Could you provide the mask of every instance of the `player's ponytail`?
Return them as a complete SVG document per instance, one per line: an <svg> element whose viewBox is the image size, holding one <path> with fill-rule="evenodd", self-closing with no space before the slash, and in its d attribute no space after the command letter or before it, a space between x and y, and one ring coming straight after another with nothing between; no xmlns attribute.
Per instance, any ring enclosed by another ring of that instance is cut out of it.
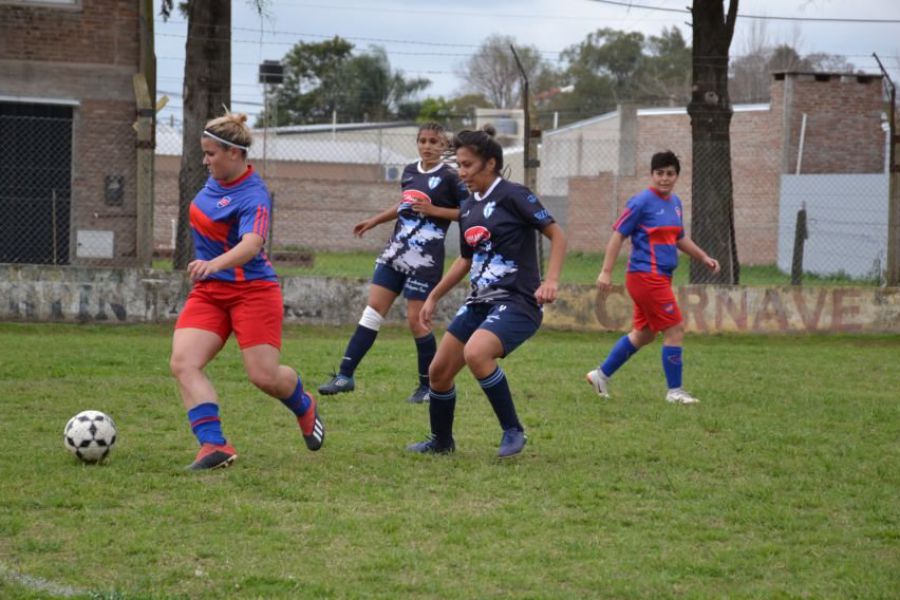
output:
<svg viewBox="0 0 900 600"><path fill-rule="evenodd" d="M243 151L245 157L252 142L252 134L246 123L248 118L246 114L227 112L222 116L211 120L205 124L203 135L215 140L225 147L235 147Z"/></svg>
<svg viewBox="0 0 900 600"><path fill-rule="evenodd" d="M503 168L503 150L499 143L495 140L496 130L491 124L485 124L481 130L463 130L454 135L453 144L454 151L464 146L485 162L493 158L495 162L494 172L499 174Z"/></svg>

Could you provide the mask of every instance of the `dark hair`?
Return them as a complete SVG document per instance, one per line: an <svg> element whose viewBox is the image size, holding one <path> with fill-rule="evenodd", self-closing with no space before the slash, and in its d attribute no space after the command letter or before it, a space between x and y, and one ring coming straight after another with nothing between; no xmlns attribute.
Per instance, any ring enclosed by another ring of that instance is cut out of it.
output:
<svg viewBox="0 0 900 600"><path fill-rule="evenodd" d="M494 138L496 131L494 127L489 124L485 124L480 131L464 130L459 132L454 136L452 144L454 151L464 146L471 151L486 163L492 158L496 161L494 173L500 173L503 167L503 151L501 146Z"/></svg>
<svg viewBox="0 0 900 600"><path fill-rule="evenodd" d="M665 151L654 154L651 159L651 172L670 166L674 167L676 174L680 174L680 162L677 156L670 149Z"/></svg>
<svg viewBox="0 0 900 600"><path fill-rule="evenodd" d="M443 126L438 123L433 121L429 121L421 124L418 130L419 135L423 131L428 130L433 131L439 134L444 134L445 130Z"/></svg>

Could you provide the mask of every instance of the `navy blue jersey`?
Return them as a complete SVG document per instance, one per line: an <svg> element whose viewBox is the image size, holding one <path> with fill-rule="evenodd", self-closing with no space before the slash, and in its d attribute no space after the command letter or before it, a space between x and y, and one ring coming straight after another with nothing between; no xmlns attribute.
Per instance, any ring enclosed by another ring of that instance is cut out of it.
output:
<svg viewBox="0 0 900 600"><path fill-rule="evenodd" d="M428 171L423 171L419 162L408 165L404 170L401 178L402 200L397 209L398 218L390 240L376 262L388 266L401 273L429 282L439 282L443 272L445 250L444 243L450 220L426 216L412 210L413 203L428 202L438 207L456 209L468 194L468 190L461 183L455 171L443 163Z"/></svg>
<svg viewBox="0 0 900 600"><path fill-rule="evenodd" d="M461 257L472 260L470 271L471 292L466 304L507 302L516 304L539 321L539 308L534 294L540 285L539 267L535 236L547 226L556 222L533 193L524 186L498 178L483 197L476 193L463 202L460 208Z"/></svg>

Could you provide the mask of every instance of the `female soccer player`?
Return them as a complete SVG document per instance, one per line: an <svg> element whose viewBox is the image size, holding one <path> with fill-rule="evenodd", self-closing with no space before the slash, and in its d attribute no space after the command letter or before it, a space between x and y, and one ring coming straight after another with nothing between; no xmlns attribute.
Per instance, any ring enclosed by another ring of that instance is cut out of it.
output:
<svg viewBox="0 0 900 600"><path fill-rule="evenodd" d="M420 321L419 314L425 299L442 276L444 261L444 241L450 222L458 220L460 202L469 193L459 182L456 172L440 160L447 145L444 129L437 122L421 125L417 135L417 146L420 160L407 166L401 177L402 199L381 213L357 224L352 231L358 236L380 224L396 219L397 223L386 247L377 259L367 305L356 329L348 343L338 373L317 389L321 394L328 395L355 390L354 372L374 342L385 316L400 293L407 299L407 320L415 341L418 361L418 385L407 401L420 404L428 399L428 378L429 366L435 354L436 344L431 328Z"/></svg>
<svg viewBox="0 0 900 600"><path fill-rule="evenodd" d="M626 278L626 287L634 305L632 330L615 344L603 364L586 374L587 380L601 397L609 397L608 380L635 352L655 339L658 332L663 332L662 363L668 386L666 400L673 403L694 404L699 401L682 388L682 348L684 333L681 314L671 286L672 274L677 266L679 249L704 264L715 273L720 269L718 261L710 257L684 234L682 219L682 201L672 191L680 173L680 162L674 153L665 150L651 157L651 186L630 199L613 227L614 231L607 245L603 264L597 280L597 287L601 293L608 293L611 287L611 274L624 239L630 236L632 247Z"/></svg>
<svg viewBox="0 0 900 600"><path fill-rule="evenodd" d="M503 430L498 455L506 458L521 452L527 442L524 429L518 418L505 373L497 364L497 359L507 356L538 330L542 320L542 304L554 302L565 253L565 237L563 231L533 193L524 186L504 180L500 174L503 164L502 148L494 139L494 127L487 126L481 131L460 131L453 141L461 179L473 193L460 207L461 254L428 297L419 313L424 327L429 327L437 302L469 273L471 292L444 335L430 370L430 413L431 435L428 440L408 446L408 450L420 453L450 453L456 449L452 429L456 399L454 377L467 364L488 398ZM551 240L551 250L547 277L541 283L535 235L540 232Z"/></svg>
<svg viewBox="0 0 900 600"><path fill-rule="evenodd" d="M236 459L236 452L223 435L216 392L203 370L217 354L233 331L239 344L245 369L251 382L268 395L278 398L295 414L307 447L314 452L322 447L325 433L315 400L306 392L296 370L279 364L282 330L283 300L276 274L263 249L269 226L271 202L266 185L247 161L247 152L252 139L244 114L228 113L207 123L201 138L205 164L211 176L190 205L190 218L196 257L188 266L188 272L194 284L175 326L170 368L177 381L192 429L201 445L195 460L188 468L196 470L227 467Z"/></svg>

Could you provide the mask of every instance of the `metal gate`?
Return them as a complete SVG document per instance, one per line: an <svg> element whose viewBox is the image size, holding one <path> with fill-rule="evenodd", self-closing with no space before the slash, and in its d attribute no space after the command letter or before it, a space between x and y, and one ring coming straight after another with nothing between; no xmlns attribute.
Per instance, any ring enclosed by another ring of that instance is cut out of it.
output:
<svg viewBox="0 0 900 600"><path fill-rule="evenodd" d="M0 102L0 263L65 264L69 263L73 107L69 106L8 102Z"/></svg>

